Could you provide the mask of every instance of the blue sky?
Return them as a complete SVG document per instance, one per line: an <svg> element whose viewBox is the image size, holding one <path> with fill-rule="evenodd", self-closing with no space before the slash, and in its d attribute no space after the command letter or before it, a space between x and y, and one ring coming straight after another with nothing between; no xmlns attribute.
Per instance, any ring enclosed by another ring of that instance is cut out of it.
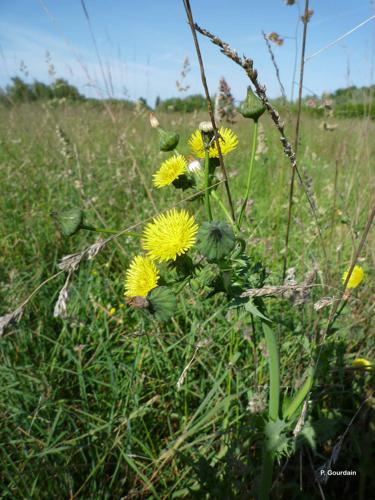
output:
<svg viewBox="0 0 375 500"><path fill-rule="evenodd" d="M102 71L80 0L0 0L0 86L4 87L13 75L24 76L20 70L21 60L27 66L28 80L37 79L50 82L46 57L47 50L59 76L66 78L87 95L97 97L112 93L117 97L127 96L134 100L143 95L152 105L157 95L163 98L179 94L175 84L187 55L192 65L186 82L190 85L189 93L202 93L198 67L190 32L186 20L182 0L121 0L85 0L105 76ZM280 67L282 81L289 96L292 87L295 52L295 37L297 23L299 40L302 33L302 24L298 22L298 5L286 6L283 0L190 0L196 22L219 35L238 51L253 58L259 73L259 80L265 84L271 98L281 94L261 32L275 31L285 38L284 46L273 48ZM306 92L320 93L349 85L367 85L374 83L375 43L375 20L372 20L338 44L306 62L305 82ZM317 51L375 13L375 0L310 0L314 14L308 27L307 57ZM214 93L221 75L226 78L237 100L245 95L247 80L241 69L221 55L216 47L200 37L201 46L210 90ZM300 0L302 11L304 2Z"/></svg>

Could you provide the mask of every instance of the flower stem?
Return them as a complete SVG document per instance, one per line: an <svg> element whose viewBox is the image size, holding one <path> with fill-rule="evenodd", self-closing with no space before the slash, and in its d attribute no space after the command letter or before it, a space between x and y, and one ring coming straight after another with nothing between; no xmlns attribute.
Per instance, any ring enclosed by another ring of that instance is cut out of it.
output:
<svg viewBox="0 0 375 500"><path fill-rule="evenodd" d="M221 199L215 191L212 191L211 194L214 199L218 204L224 213L228 221L233 227L234 229L238 229L237 225L234 222L229 212L226 208L224 204Z"/></svg>
<svg viewBox="0 0 375 500"><path fill-rule="evenodd" d="M280 393L280 377L279 354L275 334L267 324L263 323L263 331L265 336L266 346L268 354L270 382L269 409L269 421L276 421L279 417ZM272 479L275 457L275 453L268 448L267 438L265 437L263 448L263 454L260 487L260 492L259 496L260 500L264 500L268 499L272 485Z"/></svg>
<svg viewBox="0 0 375 500"><path fill-rule="evenodd" d="M250 193L254 162L256 150L257 140L258 120L254 120L254 125L253 130L251 151L249 168L247 181L246 192L243 204L241 210L238 223L239 228L240 228L249 197Z"/></svg>
<svg viewBox="0 0 375 500"><path fill-rule="evenodd" d="M211 220L212 222L212 213L210 203L210 177L209 166L210 168L209 161L209 153L208 149L206 149L205 154L205 195L204 202L207 216L210 222Z"/></svg>
<svg viewBox="0 0 375 500"><path fill-rule="evenodd" d="M120 230L116 229L102 228L98 228L91 226L83 224L79 227L82 229L95 232L109 234L116 234L120 232ZM138 236L139 238L140 234L138 234L140 233L127 231L126 235Z"/></svg>

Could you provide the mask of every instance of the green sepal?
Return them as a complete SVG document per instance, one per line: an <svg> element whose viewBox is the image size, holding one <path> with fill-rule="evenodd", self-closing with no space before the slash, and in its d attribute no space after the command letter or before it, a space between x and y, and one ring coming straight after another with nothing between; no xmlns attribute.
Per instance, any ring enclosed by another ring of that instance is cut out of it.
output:
<svg viewBox="0 0 375 500"><path fill-rule="evenodd" d="M147 297L149 304L148 308L152 315L154 315L156 319L163 321L167 321L169 319L175 314L177 307L177 303L176 298L172 290L167 287L160 286L155 288L149 293Z"/></svg>
<svg viewBox="0 0 375 500"><path fill-rule="evenodd" d="M196 184L195 179L191 176L184 174L182 174L176 179L172 182L175 188L185 190L194 187Z"/></svg>
<svg viewBox="0 0 375 500"><path fill-rule="evenodd" d="M84 213L80 208L75 207L58 212L52 212L51 214L57 222L60 230L63 235L67 237L71 236L78 232L82 226Z"/></svg>
<svg viewBox="0 0 375 500"><path fill-rule="evenodd" d="M158 128L159 136L159 147L160 151L166 152L174 150L178 144L179 140L179 134L178 134L174 132L169 132L164 130L160 128Z"/></svg>
<svg viewBox="0 0 375 500"><path fill-rule="evenodd" d="M256 122L266 109L266 108L260 99L255 95L250 86L249 86L247 90L247 95L245 99L241 104L239 110L242 115L246 118L251 118Z"/></svg>
<svg viewBox="0 0 375 500"><path fill-rule="evenodd" d="M198 232L198 247L201 253L210 261L218 261L229 254L233 249L235 245L235 236L232 227L224 221L213 221L209 222L206 222L202 224Z"/></svg>
<svg viewBox="0 0 375 500"><path fill-rule="evenodd" d="M182 277L186 277L192 275L194 270L194 264L191 258L191 257L186 254L182 254L175 259L175 261L171 261L168 266L169 268L174 269L175 269L178 275Z"/></svg>

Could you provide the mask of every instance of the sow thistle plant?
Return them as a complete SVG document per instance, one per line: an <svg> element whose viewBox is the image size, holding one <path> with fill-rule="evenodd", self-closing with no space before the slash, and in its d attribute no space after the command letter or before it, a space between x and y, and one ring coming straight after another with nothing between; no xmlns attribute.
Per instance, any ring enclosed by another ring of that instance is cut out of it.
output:
<svg viewBox="0 0 375 500"><path fill-rule="evenodd" d="M265 110L264 106L249 87L245 99L240 107L240 112L249 122L252 134L244 194L239 212L234 220L220 196L220 182L217 175L219 153L212 122L201 122L196 130L192 132L186 144L193 156L187 157L177 150L179 143L179 133L162 129L155 115L150 116L151 126L159 132L159 150L167 155L153 175L152 183L156 190L191 190L190 209L172 208L161 213L145 224L141 235L137 234L139 247L138 253L132 258L124 277L124 295L127 306L139 314L161 321L167 321L179 314L179 304L184 288L188 287L203 300L208 300L217 294L223 294L226 309L243 310L261 323L268 357L269 375L269 392L268 415L264 424L263 454L259 498L267 498L272 484L274 462L280 457L297 449L304 426L308 396L312 388L315 372L313 361L304 374L304 382L292 397L281 392L279 349L271 321L266 312L264 297L278 296L286 298L299 294L302 298L299 304L304 302L312 285L311 280L301 283L287 281L281 286L265 286L265 268L253 264L242 230L248 200L250 196L257 144L258 122ZM83 229L97 232L118 233L112 229L102 229L86 224L82 210L75 208L53 215L63 235L71 236ZM343 304L332 321L338 317L354 289L360 285L364 277L364 270L355 265L348 280L348 270L341 276L345 291ZM225 157L234 151L240 145L237 136L231 129L222 127L217 132L221 153ZM351 366L367 371L372 369L372 364L364 358L356 358ZM332 298L327 303L332 304Z"/></svg>
<svg viewBox="0 0 375 500"><path fill-rule="evenodd" d="M268 498L271 487L275 460L298 447L297 436L303 432L307 401L315 375L314 362L305 370L303 385L291 396L281 393L281 381L279 351L272 321L267 314L263 297L272 296L286 297L298 293L303 297L303 302L312 283L285 283L278 287L264 286L266 275L264 267L253 263L242 230L247 204L251 191L257 144L257 124L266 108L249 87L246 97L240 108L241 115L248 120L252 134L244 194L239 212L233 218L220 195L218 174L219 156L218 140L222 156L230 155L239 145L238 137L231 129L222 127L215 131L211 122L202 122L191 134L185 146L194 156L187 157L177 150L180 140L179 133L163 129L155 115L151 115L150 122L159 135L159 150L167 155L153 175L152 183L156 190L191 190L190 209L174 207L162 212L145 224L141 234L96 227L86 223L83 211L79 207L52 214L63 236L71 237L81 230L112 234L106 240L97 242L83 252L66 256L59 267L69 274L59 298L61 310L66 310L69 280L83 258L92 258L113 238L123 233L137 236L138 248L124 273L124 299L128 307L137 315L164 322L179 315L179 304L184 288L188 287L204 301L222 293L224 308L241 311L260 322L266 346L269 371L269 391L268 414L265 418L262 465L259 498ZM360 285L364 277L364 270L359 266L355 266L348 280L348 269L342 277L344 288L351 291ZM23 311L19 309L0 319L0 332L10 321L18 320ZM353 363L353 368L363 367L367 371L374 368L370 361L358 357ZM344 296L344 306L350 296ZM343 306L333 319L341 313Z"/></svg>

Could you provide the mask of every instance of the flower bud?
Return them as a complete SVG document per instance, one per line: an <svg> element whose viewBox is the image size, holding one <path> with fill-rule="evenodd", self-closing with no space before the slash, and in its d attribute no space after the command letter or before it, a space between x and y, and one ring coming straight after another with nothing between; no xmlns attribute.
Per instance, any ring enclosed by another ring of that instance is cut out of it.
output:
<svg viewBox="0 0 375 500"><path fill-rule="evenodd" d="M165 321L171 318L175 314L177 307L176 297L172 291L168 287L160 286L155 288L151 291L147 297L149 304L149 310L158 320Z"/></svg>
<svg viewBox="0 0 375 500"><path fill-rule="evenodd" d="M264 112L266 108L259 98L255 95L250 86L249 86L247 90L247 95L245 99L240 106L240 113L246 118L250 118L257 121Z"/></svg>
<svg viewBox="0 0 375 500"><path fill-rule="evenodd" d="M214 132L212 124L210 121L204 121L199 124L199 129L201 133L203 141L207 148L210 144L214 136Z"/></svg>
<svg viewBox="0 0 375 500"><path fill-rule="evenodd" d="M198 247L202 254L210 261L217 261L228 255L233 249L235 245L235 236L232 228L226 222L220 221L204 222L200 228L198 234Z"/></svg>
<svg viewBox="0 0 375 500"><path fill-rule="evenodd" d="M166 152L174 150L178 144L179 140L179 136L177 133L173 132L168 132L160 128L158 128L159 134L159 147L160 151Z"/></svg>
<svg viewBox="0 0 375 500"><path fill-rule="evenodd" d="M83 211L79 208L71 208L58 213L53 211L51 214L56 220L60 230L63 235L67 237L71 236L78 232L82 225L83 221Z"/></svg>
<svg viewBox="0 0 375 500"><path fill-rule="evenodd" d="M150 124L152 128L159 128L160 125L158 120L155 114L151 112L150 111L149 118Z"/></svg>

